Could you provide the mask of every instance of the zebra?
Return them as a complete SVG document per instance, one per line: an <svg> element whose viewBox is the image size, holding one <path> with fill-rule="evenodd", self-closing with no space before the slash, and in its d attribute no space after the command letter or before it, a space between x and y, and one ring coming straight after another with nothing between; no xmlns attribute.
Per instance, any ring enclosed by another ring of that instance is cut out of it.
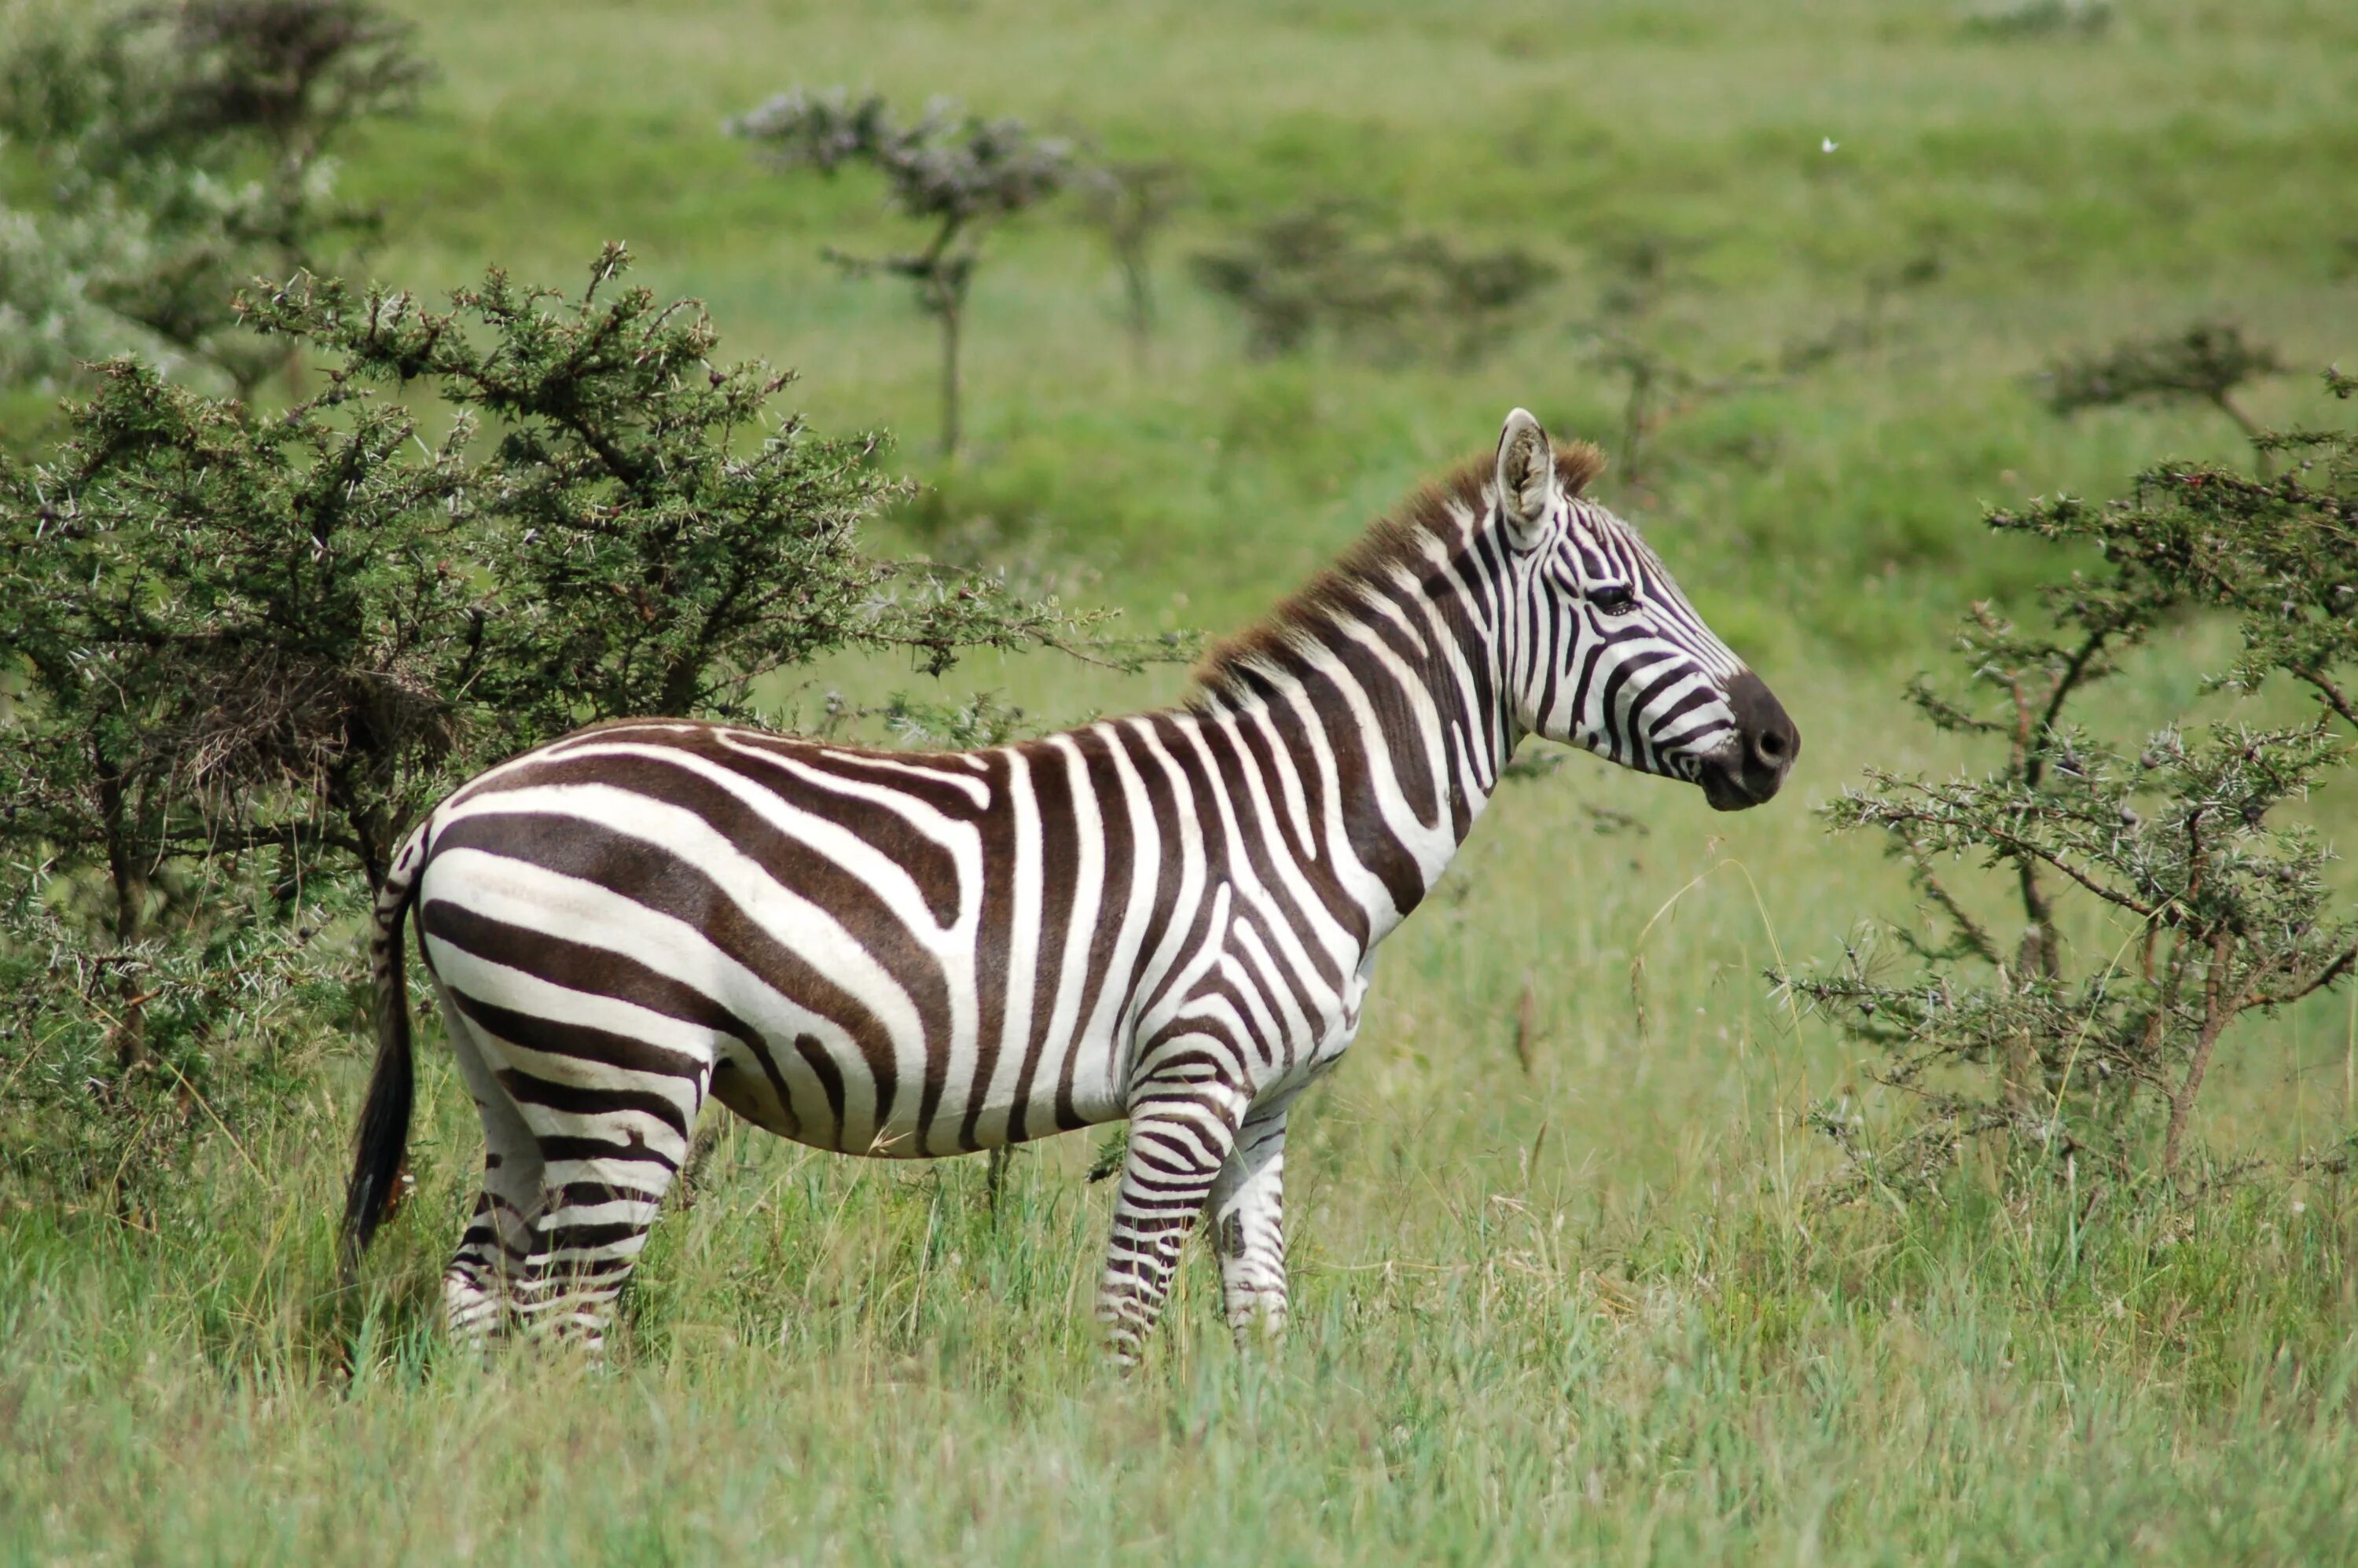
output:
<svg viewBox="0 0 2358 1568"><path fill-rule="evenodd" d="M986 751L931 753L868 750L683 718L609 721L530 751L457 788L398 847L375 912L373 948L379 1051L357 1138L343 1232L349 1271L384 1216L404 1161L414 1080L401 929L408 913L487 1144L481 1193L442 1284L455 1338L544 1333L597 1347L709 1096L761 1128L821 1149L900 1159L958 1155L1127 1118L1130 1130L1096 1308L1112 1361L1133 1364L1165 1301L1185 1235L1206 1215L1238 1338L1282 1327L1287 1307L1282 1174L1290 1108L1354 1040L1379 944L1422 901L1486 806L1519 742L1531 733L1699 787L1714 808L1749 808L1775 796L1799 752L1799 732L1768 687L1706 627L1636 529L1584 494L1604 459L1584 442L1556 447L1530 413L1513 410L1495 450L1416 496L1256 628L1209 653L1184 704Z"/></svg>

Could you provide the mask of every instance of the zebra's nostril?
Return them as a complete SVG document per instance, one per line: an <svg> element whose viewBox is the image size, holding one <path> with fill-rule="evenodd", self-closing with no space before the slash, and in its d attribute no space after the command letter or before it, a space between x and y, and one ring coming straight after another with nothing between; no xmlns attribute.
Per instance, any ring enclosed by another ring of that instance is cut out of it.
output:
<svg viewBox="0 0 2358 1568"><path fill-rule="evenodd" d="M1750 670L1739 672L1726 687L1727 700L1742 743L1736 756L1748 785L1761 800L1772 795L1799 754L1800 733L1767 686Z"/></svg>

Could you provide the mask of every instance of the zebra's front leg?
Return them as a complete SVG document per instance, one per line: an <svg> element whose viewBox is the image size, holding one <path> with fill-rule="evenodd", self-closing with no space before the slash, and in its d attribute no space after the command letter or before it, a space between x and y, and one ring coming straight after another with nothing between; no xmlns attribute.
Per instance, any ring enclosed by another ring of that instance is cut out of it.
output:
<svg viewBox="0 0 2358 1568"><path fill-rule="evenodd" d="M1236 1145L1216 1176L1209 1201L1214 1239L1221 1268L1225 1317L1241 1348L1259 1333L1272 1337L1283 1330L1288 1308L1282 1175L1288 1107L1281 1104L1249 1113L1239 1131Z"/></svg>
<svg viewBox="0 0 2358 1568"><path fill-rule="evenodd" d="M1137 1363L1142 1340L1162 1314L1184 1240L1236 1143L1236 1113L1206 1085L1196 1094L1141 1098L1132 1108L1123 1178L1116 1202L1097 1314L1105 1326L1109 1358L1124 1369Z"/></svg>

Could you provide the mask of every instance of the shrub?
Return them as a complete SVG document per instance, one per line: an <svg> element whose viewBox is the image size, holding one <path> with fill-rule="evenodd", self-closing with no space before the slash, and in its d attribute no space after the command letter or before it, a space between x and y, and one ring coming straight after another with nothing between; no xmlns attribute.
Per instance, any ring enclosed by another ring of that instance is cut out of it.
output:
<svg viewBox="0 0 2358 1568"><path fill-rule="evenodd" d="M2231 418L2248 438L2257 441L2265 432L2235 399L2238 391L2252 381L2283 373L2284 366L2271 346L2248 341L2232 322L2203 321L2169 333L2125 340L2102 353L2073 353L2053 362L2045 373L2050 409L2065 417L2084 410L2136 402L2194 402L2209 406Z"/></svg>
<svg viewBox="0 0 2358 1568"><path fill-rule="evenodd" d="M2331 847L2285 809L2346 768L2358 722L2345 673L2358 659L2358 436L2348 433L2265 437L2262 446L2298 460L2273 481L2224 468L2165 463L2141 474L2131 496L2099 505L2068 496L1989 515L1992 527L2094 551L2102 565L2060 580L2044 594L2048 632L2028 632L1977 605L1958 641L1969 681L1995 699L1982 704L1917 683L1909 695L1932 724L1996 749L1989 772L1939 781L1875 773L1826 811L1836 830L1877 830L1909 868L1941 935L1892 932L1913 965L1900 975L1864 939L1831 969L1773 976L1886 1060L1883 1081L1920 1094L1931 1118L1892 1150L1866 1151L1849 1121L1821 1110L1817 1121L1853 1151L1853 1180L1921 1177L1948 1161L1964 1135L1998 1132L2061 1154L2091 1152L2121 1172L2137 1171L2158 1133L2160 1171L2180 1170L2190 1115L2217 1051L2246 1013L2270 1011L2346 979L2358 955L2358 922L2326 886ZM2147 638L2201 611L2234 618L2241 651L2209 684L2247 697L2284 683L2314 699L2310 719L2262 719L2244 708L2216 723L2182 719L2140 739L2104 734L2084 721L2093 694ZM2067 917L2103 916L2100 940L2076 949L2066 940ZM1957 864L1989 876L1990 888L1950 881ZM1998 888L2012 908L2008 923L1986 913Z"/></svg>
<svg viewBox="0 0 2358 1568"><path fill-rule="evenodd" d="M404 295L302 279L243 303L254 331L323 356L325 386L280 414L170 384L135 360L109 362L47 461L0 468L0 676L15 688L0 720L0 907L16 912L0 945L26 989L14 1051L83 1053L101 1029L114 1062L97 1103L132 1104L123 1080L156 1069L157 1006L211 983L195 950L245 952L246 992L285 989L286 947L254 933L318 923L317 905L374 887L408 822L466 772L586 721L633 713L749 716L765 676L839 649L899 651L936 676L968 649L1055 645L1126 656L1087 619L1015 595L992 573L868 555L859 528L903 485L875 471L881 438L823 438L773 405L789 379L757 362L716 365L717 333L700 307L617 286L628 255L610 245L579 296L520 287L497 271L437 312ZM222 1047L247 1001L186 1008L181 1056L162 1065L193 1077L187 1051ZM0 1099L58 1076L23 1056L0 1067ZM435 442L415 405L438 403L451 417Z"/></svg>
<svg viewBox="0 0 2358 1568"><path fill-rule="evenodd" d="M364 971L335 930L359 918L362 904L349 885L329 880L298 890L259 856L159 867L162 897L135 944L93 941L88 886L57 865L18 860L0 867L0 1205L30 1193L70 1207L95 1204L132 1224L153 1228L170 1211L191 1162L217 1135L230 1145L220 1155L261 1166L257 1146L280 1126L316 1111L319 1065L365 1014ZM127 1013L138 1018L139 1056L126 1064L122 1054Z"/></svg>
<svg viewBox="0 0 2358 1568"><path fill-rule="evenodd" d="M1246 318L1249 352L1262 358L1301 351L1323 330L1336 341L1404 356L1440 350L1461 365L1473 362L1487 351L1514 310L1559 276L1555 265L1516 246L1471 250L1435 234L1380 238L1333 204L1306 206L1263 221L1227 247L1196 254L1194 272L1204 287L1235 304Z"/></svg>
<svg viewBox="0 0 2358 1568"><path fill-rule="evenodd" d="M2009 4L1967 15L1961 25L1966 36L2005 40L2018 40L2054 38L2094 38L2106 31L2114 19L2114 8L2108 0L2016 0Z"/></svg>

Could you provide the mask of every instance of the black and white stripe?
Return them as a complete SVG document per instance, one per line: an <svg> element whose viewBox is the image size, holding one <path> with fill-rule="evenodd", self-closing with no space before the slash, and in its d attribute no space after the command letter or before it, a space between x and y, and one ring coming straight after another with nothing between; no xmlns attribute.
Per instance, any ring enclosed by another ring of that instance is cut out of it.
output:
<svg viewBox="0 0 2358 1568"><path fill-rule="evenodd" d="M1531 416L1516 411L1496 458L1427 493L1257 630L1214 655L1190 704L973 754L880 753L684 719L619 722L575 734L483 774L450 796L401 847L378 915L381 1054L347 1215L355 1248L376 1225L406 1138L410 1054L400 994L401 923L410 909L488 1144L481 1199L445 1280L453 1328L474 1336L522 1321L595 1339L678 1167L707 1093L763 1127L820 1148L906 1159L958 1154L1127 1117L1132 1126L1098 1304L1116 1356L1129 1359L1162 1306L1184 1236L1208 1204L1233 1325L1281 1323L1286 1306L1281 1176L1287 1108L1355 1035L1378 944L1418 904L1480 815L1518 741L1533 732L1701 786L1723 808L1773 795L1798 742L1775 698L1704 625L1633 531L1578 493L1598 462L1591 449L1553 449Z"/></svg>

